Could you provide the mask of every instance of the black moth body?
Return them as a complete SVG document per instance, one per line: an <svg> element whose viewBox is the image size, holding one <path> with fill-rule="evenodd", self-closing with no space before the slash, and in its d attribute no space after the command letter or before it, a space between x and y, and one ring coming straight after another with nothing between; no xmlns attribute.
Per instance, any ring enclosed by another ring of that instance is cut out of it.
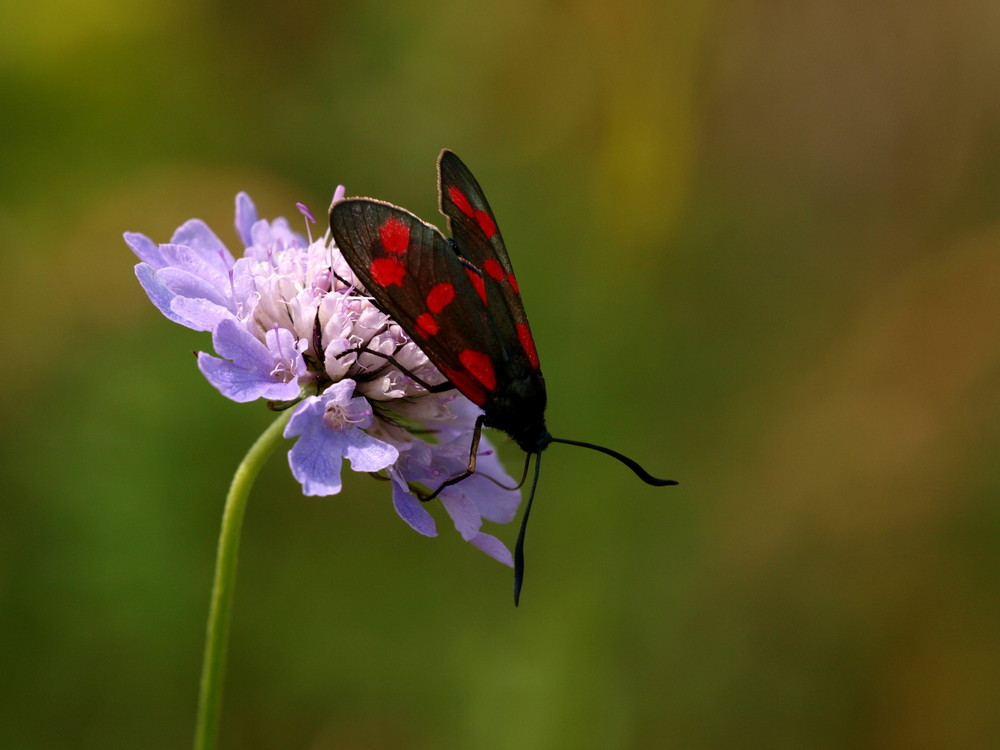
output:
<svg viewBox="0 0 1000 750"><path fill-rule="evenodd" d="M347 198L330 207L330 231L349 265L377 305L395 320L448 380L444 388L453 387L483 409L473 434L468 471L446 481L426 499L474 473L480 430L485 425L505 432L530 456L536 456L535 474L515 550L515 605L523 582L523 550L524 534L540 470L540 453L554 441L598 450L623 462L646 483L661 486L677 483L653 477L632 460L603 446L551 437L545 425L546 390L536 350L512 266L493 213L480 186L466 166L452 151L442 150L438 162L440 211L446 216L451 239L410 212L386 202L365 198Z"/></svg>

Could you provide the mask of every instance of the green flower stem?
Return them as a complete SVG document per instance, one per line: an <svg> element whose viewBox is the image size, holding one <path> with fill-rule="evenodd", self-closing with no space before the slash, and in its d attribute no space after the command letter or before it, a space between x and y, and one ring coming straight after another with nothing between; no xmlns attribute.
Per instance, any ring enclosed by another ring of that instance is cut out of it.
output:
<svg viewBox="0 0 1000 750"><path fill-rule="evenodd" d="M259 471L281 440L284 427L294 410L286 408L261 435L247 453L234 475L225 503L217 553L215 573L206 635L194 745L195 750L210 750L216 746L222 699L222 690L235 585L240 535L248 497Z"/></svg>

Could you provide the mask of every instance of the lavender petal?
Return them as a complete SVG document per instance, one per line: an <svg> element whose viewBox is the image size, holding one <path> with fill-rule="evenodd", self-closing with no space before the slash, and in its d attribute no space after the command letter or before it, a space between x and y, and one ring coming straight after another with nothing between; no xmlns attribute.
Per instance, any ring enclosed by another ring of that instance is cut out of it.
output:
<svg viewBox="0 0 1000 750"><path fill-rule="evenodd" d="M126 242L140 260L157 269L164 267L166 263L156 243L141 233L125 232L124 238Z"/></svg>
<svg viewBox="0 0 1000 750"><path fill-rule="evenodd" d="M255 205L247 193L241 191L236 197L235 226L241 240L246 248L252 244L251 229L258 220L258 214Z"/></svg>
<svg viewBox="0 0 1000 750"><path fill-rule="evenodd" d="M199 299L176 296L171 303L171 309L175 316L170 318L194 330L203 331L211 331L223 320L235 320L233 314L226 308L215 304L204 299Z"/></svg>
<svg viewBox="0 0 1000 750"><path fill-rule="evenodd" d="M475 503L462 492L453 491L452 486L441 492L440 498L448 514L452 519L456 529L465 541L469 541L478 533L482 523L479 511Z"/></svg>
<svg viewBox="0 0 1000 750"><path fill-rule="evenodd" d="M173 311L171 304L176 295L163 283L154 267L144 262L135 265L135 274L139 282L151 301L163 315L172 321L188 327L192 327L184 317Z"/></svg>
<svg viewBox="0 0 1000 750"><path fill-rule="evenodd" d="M394 446L379 440L356 428L351 428L347 432L344 456L350 460L352 470L360 472L376 472L391 466L398 458L398 451Z"/></svg>
<svg viewBox="0 0 1000 750"><path fill-rule="evenodd" d="M433 537L437 536L436 526L433 518L422 503L406 488L404 483L402 488L394 479L392 493L393 505L398 515L413 529L424 536Z"/></svg>
<svg viewBox="0 0 1000 750"><path fill-rule="evenodd" d="M342 454L337 450L340 446L335 441L325 440L323 435L315 430L309 430L299 437L288 453L289 464L294 478L302 485L303 493L308 496L323 496L337 494L342 486L341 476Z"/></svg>
<svg viewBox="0 0 1000 750"><path fill-rule="evenodd" d="M194 250L222 272L233 266L234 258L224 244L206 224L201 219L191 219L180 226L172 236L170 244L187 246Z"/></svg>
<svg viewBox="0 0 1000 750"><path fill-rule="evenodd" d="M498 561L508 566L513 567L513 561L511 553L504 543L497 538L487 533L480 533L468 541L473 545Z"/></svg>

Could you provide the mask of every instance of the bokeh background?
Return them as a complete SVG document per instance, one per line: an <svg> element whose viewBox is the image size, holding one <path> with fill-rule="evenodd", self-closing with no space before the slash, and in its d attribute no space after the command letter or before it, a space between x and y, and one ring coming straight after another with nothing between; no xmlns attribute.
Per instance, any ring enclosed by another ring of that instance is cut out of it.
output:
<svg viewBox="0 0 1000 750"><path fill-rule="evenodd" d="M130 229L164 242L187 217L204 218L234 248L233 194L247 189L264 215L297 218L297 199L321 214L338 182L436 218L434 159L445 145L460 153L487 189L517 269L550 389L549 425L555 434L613 445L681 486L649 489L612 461L556 445L548 453L529 536L529 573L520 610L511 607L509 571L461 541L439 512L440 538L422 539L394 516L385 485L357 475L337 498L303 499L279 454L265 470L251 501L244 538L221 739L223 748L613 748L1000 748L1000 6L993 0L738 2L635 0L375 3L52 0L4 5L0 15L1 220L4 418L0 422L0 746L7 748L178 748L189 744L221 499L237 462L271 417L261 406L227 403L198 375L190 351L209 347L208 337L169 323L143 297L121 234ZM512 471L521 465L515 445L503 444ZM516 524L496 531L512 544Z"/></svg>

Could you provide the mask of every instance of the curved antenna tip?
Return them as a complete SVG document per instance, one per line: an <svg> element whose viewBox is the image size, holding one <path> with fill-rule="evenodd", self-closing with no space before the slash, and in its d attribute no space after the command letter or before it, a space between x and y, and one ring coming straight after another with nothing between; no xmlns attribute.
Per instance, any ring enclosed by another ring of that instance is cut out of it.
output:
<svg viewBox="0 0 1000 750"><path fill-rule="evenodd" d="M632 459L618 452L606 447L586 442L552 437L551 442L561 443L591 449L613 457L628 467L644 482L653 486L669 486L679 484L674 480L657 478L648 473L642 466Z"/></svg>

